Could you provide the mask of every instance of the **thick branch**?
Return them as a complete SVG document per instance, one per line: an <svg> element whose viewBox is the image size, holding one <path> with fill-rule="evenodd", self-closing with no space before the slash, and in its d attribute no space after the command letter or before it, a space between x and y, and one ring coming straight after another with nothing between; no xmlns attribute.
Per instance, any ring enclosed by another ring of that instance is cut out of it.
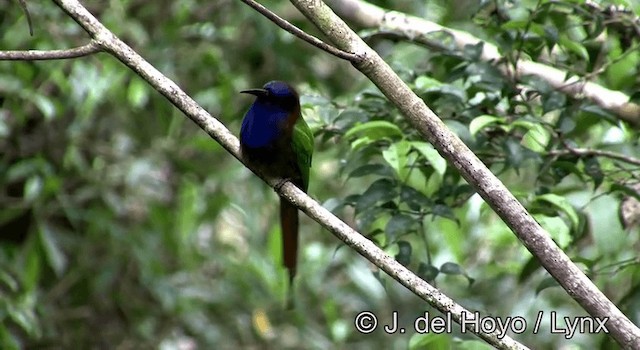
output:
<svg viewBox="0 0 640 350"><path fill-rule="evenodd" d="M77 58L90 55L102 51L101 47L96 42L92 41L87 44L76 48L57 50L37 50L15 51L0 51L0 60L15 60L22 61L45 60L51 60Z"/></svg>
<svg viewBox="0 0 640 350"><path fill-rule="evenodd" d="M59 6L89 33L100 46L138 74L233 155L242 161L237 138L221 123L210 115L174 83L166 77L107 29L76 0L54 0ZM454 319L459 320L463 312L468 319L473 314L421 279L362 235L355 231L326 209L292 184L287 182L276 191L289 200L309 216L357 251L362 255L422 298L442 311L451 313ZM488 342L502 349L528 349L509 337L498 338L498 332L492 333L475 333ZM280 179L267 178L258 173L274 189L280 183Z"/></svg>
<svg viewBox="0 0 640 350"><path fill-rule="evenodd" d="M461 174L476 190L511 229L530 252L539 260L541 264L578 303L592 316L608 319L607 326L613 337L622 347L630 349L640 348L640 331L585 275L552 240L549 235L531 216L503 184L454 133L450 131L438 117L393 71L385 61L354 32L325 4L319 0L291 0L294 5L328 37L336 46L366 59L353 65L369 78L405 116L409 121Z"/></svg>
<svg viewBox="0 0 640 350"><path fill-rule="evenodd" d="M402 35L405 39L427 45L436 49L441 49L442 44L428 35L431 33L443 31L450 34L456 47L461 50L466 45L475 45L483 42L482 60L494 62L505 76L518 78L529 75L534 75L543 79L556 89L576 98L584 97L592 101L604 109L614 113L620 119L640 128L640 105L629 101L630 97L621 92L608 89L598 84L582 80L574 75L566 80L567 72L539 63L531 61L519 60L515 68L513 64L506 62L495 45L475 37L469 33L448 28L424 19L393 11L389 11L361 0L331 0L330 2L338 14L359 25L370 28L378 28Z"/></svg>

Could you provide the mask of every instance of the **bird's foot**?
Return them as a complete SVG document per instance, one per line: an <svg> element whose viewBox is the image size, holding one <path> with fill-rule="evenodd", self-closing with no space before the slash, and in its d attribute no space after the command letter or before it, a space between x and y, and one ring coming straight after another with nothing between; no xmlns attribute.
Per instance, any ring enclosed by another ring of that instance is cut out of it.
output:
<svg viewBox="0 0 640 350"><path fill-rule="evenodd" d="M287 182L291 182L292 180L292 178L282 178L274 187L274 188L276 191L280 191L280 190Z"/></svg>

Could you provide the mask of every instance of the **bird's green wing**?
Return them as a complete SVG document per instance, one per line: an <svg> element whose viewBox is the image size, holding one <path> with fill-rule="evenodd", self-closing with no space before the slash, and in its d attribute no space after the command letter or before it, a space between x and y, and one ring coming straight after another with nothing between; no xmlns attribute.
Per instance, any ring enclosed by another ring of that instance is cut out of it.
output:
<svg viewBox="0 0 640 350"><path fill-rule="evenodd" d="M297 164L302 174L303 186L303 190L306 192L309 182L309 178L314 142L313 135L308 125L304 120L302 116L300 116L297 121L294 127L292 137L292 142L293 150L297 158Z"/></svg>

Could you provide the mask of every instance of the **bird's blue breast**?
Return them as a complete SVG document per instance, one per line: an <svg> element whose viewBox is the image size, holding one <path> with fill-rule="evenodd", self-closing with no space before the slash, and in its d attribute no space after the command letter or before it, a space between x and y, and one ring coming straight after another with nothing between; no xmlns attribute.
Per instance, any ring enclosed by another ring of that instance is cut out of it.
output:
<svg viewBox="0 0 640 350"><path fill-rule="evenodd" d="M252 148L258 148L267 147L273 144L284 131L283 128L290 113L274 105L261 103L257 101L250 107L243 120L240 135L240 141L244 146Z"/></svg>

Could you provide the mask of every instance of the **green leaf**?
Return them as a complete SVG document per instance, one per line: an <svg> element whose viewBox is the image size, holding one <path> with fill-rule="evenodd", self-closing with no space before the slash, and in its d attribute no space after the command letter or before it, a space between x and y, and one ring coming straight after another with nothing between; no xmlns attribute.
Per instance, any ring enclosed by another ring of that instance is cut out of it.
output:
<svg viewBox="0 0 640 350"><path fill-rule="evenodd" d="M397 195L397 191L396 187L392 182L387 179L380 179L375 182L361 195L356 203L355 209L357 214L365 211L369 209L379 202L385 200L393 200Z"/></svg>
<svg viewBox="0 0 640 350"><path fill-rule="evenodd" d="M523 30L529 25L530 21L530 19L519 19L515 20L511 20L506 22L501 25L501 28L507 30Z"/></svg>
<svg viewBox="0 0 640 350"><path fill-rule="evenodd" d="M411 247L410 243L409 243L405 241L398 241L397 244L399 248L399 252L395 255L395 259L401 264L404 266L408 266L410 263L412 251L412 247Z"/></svg>
<svg viewBox="0 0 640 350"><path fill-rule="evenodd" d="M28 293L30 294L23 295L17 303L11 304L7 307L7 312L12 321L14 322L31 337L37 338L41 336L42 331L38 322L35 310L36 304L36 298L35 293Z"/></svg>
<svg viewBox="0 0 640 350"><path fill-rule="evenodd" d="M502 123L504 119L496 116L488 115L482 115L475 118L471 121L469 125L469 129L470 133L474 136L481 130L492 124L498 124Z"/></svg>
<svg viewBox="0 0 640 350"><path fill-rule="evenodd" d="M590 176L594 183L594 191L601 185L604 179L604 174L602 170L599 162L596 157L588 157L583 160L585 173Z"/></svg>
<svg viewBox="0 0 640 350"><path fill-rule="evenodd" d="M494 348L486 343L486 342L475 340L462 340L459 345L456 346L456 350L493 350Z"/></svg>
<svg viewBox="0 0 640 350"><path fill-rule="evenodd" d="M449 95L453 97L460 102L465 101L468 99L465 90L456 86L452 85L448 84L450 85L444 85L440 87L437 91L445 95Z"/></svg>
<svg viewBox="0 0 640 350"><path fill-rule="evenodd" d="M515 121L509 125L512 128L522 128L528 130L526 131L531 130L536 128L540 124L527 120L517 120Z"/></svg>
<svg viewBox="0 0 640 350"><path fill-rule="evenodd" d="M409 170L407 167L408 160L407 158L410 147L410 143L406 140L402 140L402 141L391 144L387 149L382 152L383 157L387 162L396 172L400 180L405 180Z"/></svg>
<svg viewBox="0 0 640 350"><path fill-rule="evenodd" d="M423 185L426 181L426 185L421 186L417 186L412 183L408 183L413 185L414 187L418 188L427 195L431 196L435 194L440 190L442 186L443 176L437 173L434 173L426 180L422 182ZM411 173L423 174L423 171Z"/></svg>
<svg viewBox="0 0 640 350"><path fill-rule="evenodd" d="M380 120L376 120L354 126L345 133L344 138L350 139L355 137L360 138L366 137L372 140L387 138L401 137L403 134L400 128L394 124L387 121Z"/></svg>
<svg viewBox="0 0 640 350"><path fill-rule="evenodd" d="M577 228L579 224L579 219L577 214L575 210L572 205L568 202L566 198L552 193L548 193L537 197L536 200L545 202L549 203L566 214L570 221L573 229Z"/></svg>
<svg viewBox="0 0 640 350"><path fill-rule="evenodd" d="M458 264L450 262L446 262L440 267L440 271L445 274L453 275L457 275L464 274L464 271Z"/></svg>
<svg viewBox="0 0 640 350"><path fill-rule="evenodd" d="M442 84L441 82L433 78L426 76L419 76L415 81L415 85L416 89L421 90L426 90L439 87L443 85Z"/></svg>
<svg viewBox="0 0 640 350"><path fill-rule="evenodd" d="M41 176L37 175L29 177L25 184L24 197L25 201L31 202L40 196L42 192L43 188L43 180Z"/></svg>
<svg viewBox="0 0 640 350"><path fill-rule="evenodd" d="M524 147L516 140L512 138L507 138L503 145L506 156L506 165L512 167L517 170L521 166L523 162L529 159L537 157L537 154L528 149Z"/></svg>
<svg viewBox="0 0 640 350"><path fill-rule="evenodd" d="M203 207L200 198L202 192L201 185L189 177L183 177L183 181L181 181L177 199L178 205L173 217L174 233L169 236L175 247L176 252L184 259L191 255L187 250L191 245L193 237L196 233L201 220L199 218L199 210Z"/></svg>
<svg viewBox="0 0 640 350"><path fill-rule="evenodd" d="M403 185L400 192L400 201L407 204L411 209L417 211L424 207L430 207L434 204L430 199L421 192L409 186Z"/></svg>
<svg viewBox="0 0 640 350"><path fill-rule="evenodd" d="M368 118L367 114L363 111L359 109L347 109L340 113L336 117L334 109L327 109L325 118L330 120L328 123L332 123L333 125L342 129L343 128L352 125L356 123L362 123L367 122Z"/></svg>
<svg viewBox="0 0 640 350"><path fill-rule="evenodd" d="M579 42L575 41L571 39L566 35L560 35L559 45L567 50L567 51L572 52L579 56L582 59L587 62L589 61L589 56L586 48Z"/></svg>
<svg viewBox="0 0 640 350"><path fill-rule="evenodd" d="M551 277L546 278L540 282L536 288L535 293L537 295L544 290L551 287L559 287L559 285L555 279Z"/></svg>
<svg viewBox="0 0 640 350"><path fill-rule="evenodd" d="M522 145L533 151L538 152L544 152L551 138L551 134L543 125L539 124L534 124L524 136L522 141Z"/></svg>
<svg viewBox="0 0 640 350"><path fill-rule="evenodd" d="M10 166L8 171L5 174L6 181L12 182L20 179L24 179L31 175L39 172L42 173L48 173L50 170L50 166L47 161L40 157L34 157L32 158L27 158L23 160L17 161Z"/></svg>
<svg viewBox="0 0 640 350"><path fill-rule="evenodd" d="M26 291L31 292L35 290L37 286L41 276L42 270L42 260L40 254L40 249L38 249L37 240L31 240L28 244L26 248L26 260L24 270L21 276L23 286Z"/></svg>
<svg viewBox="0 0 640 350"><path fill-rule="evenodd" d="M610 88L617 89L630 89L633 85L634 79L629 79L632 77L637 76L640 64L640 53L636 50L632 52L625 52L623 53L617 50L612 50L622 53L619 55L610 54L609 61L613 63L607 68L606 75L611 85Z"/></svg>
<svg viewBox="0 0 640 350"><path fill-rule="evenodd" d="M442 217L450 219L457 222L457 218L456 218L452 208L447 205L443 204L436 204L431 208L432 210L431 211L433 215Z"/></svg>
<svg viewBox="0 0 640 350"><path fill-rule="evenodd" d="M633 197L638 200L640 201L640 192L628 186L616 183L612 183L610 187L610 191L615 192L620 192L625 195Z"/></svg>
<svg viewBox="0 0 640 350"><path fill-rule="evenodd" d="M140 108L145 106L149 98L149 89L147 83L140 79L134 77L129 84L128 89L127 97L130 103L133 107Z"/></svg>
<svg viewBox="0 0 640 350"><path fill-rule="evenodd" d="M554 91L547 94L543 97L543 114L555 110L561 110L565 108L566 102L566 94Z"/></svg>
<svg viewBox="0 0 640 350"><path fill-rule="evenodd" d="M351 142L351 148L354 152L370 144L376 140L374 140L366 136L364 137L358 138Z"/></svg>
<svg viewBox="0 0 640 350"><path fill-rule="evenodd" d="M452 348L452 343L451 336L444 333L439 334L432 332L428 332L424 333L416 333L412 335L409 341L409 350L448 350Z"/></svg>
<svg viewBox="0 0 640 350"><path fill-rule="evenodd" d="M541 266L537 258L534 257L530 257L525 264L520 272L518 276L518 282L522 283L523 282L529 278L533 273L541 268Z"/></svg>
<svg viewBox="0 0 640 350"><path fill-rule="evenodd" d="M580 106L580 111L584 112L584 115L589 116L594 116L593 120L595 121L601 118L607 120L614 125L617 125L617 120L615 116L610 112L597 105L593 104L588 104ZM590 124L586 126L591 126Z"/></svg>
<svg viewBox="0 0 640 350"><path fill-rule="evenodd" d="M433 282L440 272L440 270L436 267L430 264L428 264L421 262L419 266L417 274L423 279L428 282Z"/></svg>
<svg viewBox="0 0 640 350"><path fill-rule="evenodd" d="M24 348L23 344L19 343L18 337L10 332L8 328L3 326L4 327L0 327L0 344L8 350L19 350Z"/></svg>
<svg viewBox="0 0 640 350"><path fill-rule="evenodd" d="M351 323L348 323L347 320L342 319L338 319L330 324L330 327L332 338L335 342L340 343L344 342L348 335L349 335L350 327L352 327Z"/></svg>
<svg viewBox="0 0 640 350"><path fill-rule="evenodd" d="M571 257L571 259L576 263L582 264L588 268L589 269L593 269L597 262L598 264L599 259L591 259L584 257L579 256Z"/></svg>
<svg viewBox="0 0 640 350"><path fill-rule="evenodd" d="M462 55L469 61L476 62L480 61L484 45L484 41L479 41L475 44L466 44L464 45Z"/></svg>
<svg viewBox="0 0 640 350"><path fill-rule="evenodd" d="M424 142L416 141L411 142L411 146L420 152L433 167L436 173L442 176L446 172L447 164L445 159L435 150L431 144Z"/></svg>
<svg viewBox="0 0 640 350"><path fill-rule="evenodd" d="M534 214L534 217L538 222L550 235L553 240L557 243L559 247L564 249L571 243L572 239L569 228L566 224L565 221L558 217L551 217L546 215Z"/></svg>
<svg viewBox="0 0 640 350"><path fill-rule="evenodd" d="M562 179L570 174L576 175L577 177L581 179L583 174L577 166L576 163L578 161L576 157L574 162L562 160L557 161L552 164L551 170L556 182L560 182Z"/></svg>
<svg viewBox="0 0 640 350"><path fill-rule="evenodd" d="M19 286L18 281L11 275L5 271L0 271L0 282L2 282L2 287L8 287L9 291L15 292L18 290Z"/></svg>
<svg viewBox="0 0 640 350"><path fill-rule="evenodd" d="M426 194L431 194L435 192L435 190L429 190L432 188L437 188L441 185L442 177L441 175L433 173L428 179L425 173L425 169L408 166L408 176L406 179L405 184L418 190ZM414 153L410 153L408 159L408 164L416 164L417 162L418 155Z"/></svg>
<svg viewBox="0 0 640 350"><path fill-rule="evenodd" d="M55 238L55 233L46 223L39 226L39 236L41 245L45 253L49 265L58 277L62 276L67 266L67 261L66 257Z"/></svg>
<svg viewBox="0 0 640 350"><path fill-rule="evenodd" d="M54 118L56 113L55 105L49 97L42 95L37 94L32 96L32 100L41 112L46 120L50 120Z"/></svg>
<svg viewBox="0 0 640 350"><path fill-rule="evenodd" d="M323 207L333 213L338 213L338 210L342 209L345 205L346 200L344 200L337 198L329 198L323 203L322 204Z"/></svg>
<svg viewBox="0 0 640 350"><path fill-rule="evenodd" d="M381 164L366 164L357 168L349 173L349 178L354 178L371 175L379 175L385 177L389 177L393 176L393 172L389 168L387 165Z"/></svg>
<svg viewBox="0 0 640 350"><path fill-rule="evenodd" d="M398 237L403 234L413 230L416 220L410 216L402 214L396 214L389 220L385 228L385 232L391 240Z"/></svg>

